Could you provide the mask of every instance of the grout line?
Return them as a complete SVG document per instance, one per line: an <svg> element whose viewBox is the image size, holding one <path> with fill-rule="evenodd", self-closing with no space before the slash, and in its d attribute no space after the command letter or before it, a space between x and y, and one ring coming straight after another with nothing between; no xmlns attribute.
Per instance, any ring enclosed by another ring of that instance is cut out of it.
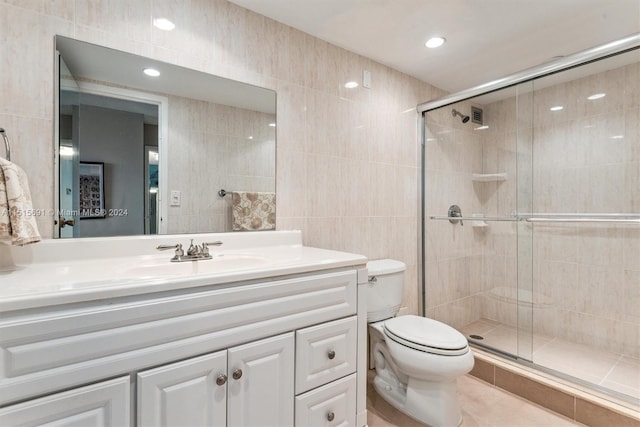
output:
<svg viewBox="0 0 640 427"><path fill-rule="evenodd" d="M598 384L601 385L606 381L609 375L613 372L616 367L621 361L623 357L623 355L619 355L618 360L612 364L612 365L608 372L606 373Z"/></svg>

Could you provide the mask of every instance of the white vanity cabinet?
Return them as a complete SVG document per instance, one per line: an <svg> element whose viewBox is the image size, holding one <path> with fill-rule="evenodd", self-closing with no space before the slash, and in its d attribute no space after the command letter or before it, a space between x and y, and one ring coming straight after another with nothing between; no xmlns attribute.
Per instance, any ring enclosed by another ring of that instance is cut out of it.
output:
<svg viewBox="0 0 640 427"><path fill-rule="evenodd" d="M124 427L130 425L130 385L129 376L90 385L63 392L57 393L0 409L0 425L4 427L15 426L94 427L114 426Z"/></svg>
<svg viewBox="0 0 640 427"><path fill-rule="evenodd" d="M366 411L364 407L365 379L366 308L357 287L366 283L366 270L344 267L335 269L263 278L242 282L147 293L4 312L0 318L0 420L2 426L45 425L53 419L64 420L64 416L39 418L33 415L68 414L72 421L51 424L65 426L164 426L181 425L204 426L257 426L366 425ZM92 411L82 411L90 397L97 396Z"/></svg>
<svg viewBox="0 0 640 427"><path fill-rule="evenodd" d="M138 373L138 425L148 427L175 426L183 425L216 427L221 426L284 426L293 425L293 383L294 337L292 332L181 362Z"/></svg>

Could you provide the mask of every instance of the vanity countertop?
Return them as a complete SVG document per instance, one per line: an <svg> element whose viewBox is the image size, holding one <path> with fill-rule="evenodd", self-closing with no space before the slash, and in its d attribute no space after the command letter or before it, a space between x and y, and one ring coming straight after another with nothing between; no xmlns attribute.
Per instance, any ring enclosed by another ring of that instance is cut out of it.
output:
<svg viewBox="0 0 640 427"><path fill-rule="evenodd" d="M58 240L47 242L40 247L7 249L0 250L3 263L0 269L0 312L106 299L110 298L212 285L252 281L267 278L346 267L364 266L368 259L361 255L302 246L300 232L280 232L182 236L171 236L132 238ZM221 248L211 249L213 259L175 263L170 262L171 251L155 253L156 244L173 244L176 240L189 243L188 237L198 241L222 240L226 243ZM126 250L116 250L124 243Z"/></svg>

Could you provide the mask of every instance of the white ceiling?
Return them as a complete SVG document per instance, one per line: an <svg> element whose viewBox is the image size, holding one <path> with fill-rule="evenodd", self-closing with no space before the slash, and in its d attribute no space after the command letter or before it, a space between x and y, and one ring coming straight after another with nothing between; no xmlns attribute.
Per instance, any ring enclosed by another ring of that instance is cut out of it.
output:
<svg viewBox="0 0 640 427"><path fill-rule="evenodd" d="M276 96L274 91L201 72L129 53L56 35L56 48L60 53L64 63L73 76L99 82L108 82L141 91L153 93L168 94L267 113L275 115ZM149 78L140 71L148 67L154 68L162 72L159 78ZM88 97L82 101L89 101Z"/></svg>
<svg viewBox="0 0 640 427"><path fill-rule="evenodd" d="M570 54L612 41L640 31L640 0L229 0L234 3L344 48L380 62L450 92L457 92L546 62L557 56ZM448 42L440 49L428 49L424 47L425 40L434 35L442 35Z"/></svg>

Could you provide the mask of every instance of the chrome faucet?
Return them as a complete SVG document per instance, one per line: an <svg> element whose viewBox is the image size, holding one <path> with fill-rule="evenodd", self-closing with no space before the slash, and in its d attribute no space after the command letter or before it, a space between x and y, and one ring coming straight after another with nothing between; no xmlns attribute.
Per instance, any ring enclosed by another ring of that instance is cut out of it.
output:
<svg viewBox="0 0 640 427"><path fill-rule="evenodd" d="M174 256L169 260L172 262L179 262L194 261L212 259L212 257L209 252L209 246L219 246L223 244L223 241L205 242L200 245L194 245L192 238L190 244L185 255L182 244L179 243L175 245L160 245L155 248L161 251L166 250L175 249Z"/></svg>

